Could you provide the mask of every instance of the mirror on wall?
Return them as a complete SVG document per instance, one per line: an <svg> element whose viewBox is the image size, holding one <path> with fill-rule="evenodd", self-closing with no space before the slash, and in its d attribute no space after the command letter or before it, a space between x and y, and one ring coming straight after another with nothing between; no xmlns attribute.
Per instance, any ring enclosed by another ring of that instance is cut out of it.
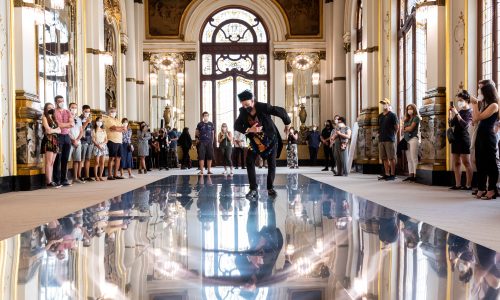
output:
<svg viewBox="0 0 500 300"><path fill-rule="evenodd" d="M320 121L320 59L318 53L287 53L286 62L286 72L285 76L286 88L286 108L292 120L292 124L296 129L300 129L301 137L305 136L310 127L314 124L318 125ZM300 139L305 142L303 138Z"/></svg>
<svg viewBox="0 0 500 300"><path fill-rule="evenodd" d="M75 13L74 6L69 4L53 7L44 3L39 3L35 5L35 17L37 45L37 79L38 94L41 105L47 102L53 102L56 95L63 95L68 102L76 101L77 90L74 82L76 42L75 35Z"/></svg>
<svg viewBox="0 0 500 300"><path fill-rule="evenodd" d="M182 129L185 125L184 109L185 105L184 101L184 61L181 55L177 53L163 53L161 54L152 54L150 61L150 110L151 114L150 126L155 129L168 127Z"/></svg>

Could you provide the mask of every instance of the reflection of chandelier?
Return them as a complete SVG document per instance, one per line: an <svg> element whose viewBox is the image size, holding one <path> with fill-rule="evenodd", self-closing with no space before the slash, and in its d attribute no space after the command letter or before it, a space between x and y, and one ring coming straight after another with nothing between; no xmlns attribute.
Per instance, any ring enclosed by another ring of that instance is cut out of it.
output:
<svg viewBox="0 0 500 300"><path fill-rule="evenodd" d="M300 70L307 70L309 69L314 65L314 61L310 56L306 55L297 55L292 62L293 67Z"/></svg>

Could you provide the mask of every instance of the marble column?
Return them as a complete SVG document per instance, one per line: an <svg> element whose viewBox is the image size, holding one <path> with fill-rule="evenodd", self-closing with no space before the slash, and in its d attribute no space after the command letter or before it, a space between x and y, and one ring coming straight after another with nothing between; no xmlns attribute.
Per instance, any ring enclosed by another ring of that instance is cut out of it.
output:
<svg viewBox="0 0 500 300"><path fill-rule="evenodd" d="M143 66L143 41L145 40L144 9L144 5L142 1L135 0L135 6L134 10L135 14L135 23L136 27L135 34L136 37L135 42L137 48L135 60L136 64L136 101L135 99L137 115L135 121L148 120L144 116L144 112L147 111L149 102L148 99L144 95L144 78L145 74Z"/></svg>
<svg viewBox="0 0 500 300"><path fill-rule="evenodd" d="M196 126L201 119L200 109L201 105L200 100L200 87L198 83L200 78L199 71L199 60L198 62L199 57L195 57L197 58L193 60L185 60L185 86L187 87L185 90L185 103L189 103L189 106L186 106L185 111L185 121L186 127L190 128L190 131L193 137L194 130Z"/></svg>
<svg viewBox="0 0 500 300"><path fill-rule="evenodd" d="M333 26L331 43L331 61L328 63L333 67L331 75L331 90L330 99L322 99L331 101L333 106L329 117L332 118L334 113L346 117L349 125L353 124L355 120L352 120L347 114L346 87L346 75L345 52L343 40L343 33L345 9L345 0L337 0L331 4L333 7ZM327 58L328 56L328 47L327 49ZM324 84L323 80L320 84Z"/></svg>
<svg viewBox="0 0 500 300"><path fill-rule="evenodd" d="M135 6L134 0L125 0L126 2L127 27L128 45L126 53L126 98L125 96L126 117L130 120L137 120L137 86L136 82L137 78L137 42L136 25Z"/></svg>

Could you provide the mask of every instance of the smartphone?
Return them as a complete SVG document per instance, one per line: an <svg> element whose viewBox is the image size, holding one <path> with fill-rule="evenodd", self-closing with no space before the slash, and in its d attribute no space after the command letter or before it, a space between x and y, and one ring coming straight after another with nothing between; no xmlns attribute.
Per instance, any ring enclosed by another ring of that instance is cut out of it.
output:
<svg viewBox="0 0 500 300"><path fill-rule="evenodd" d="M454 102L452 101L450 101L450 108L454 108Z"/></svg>

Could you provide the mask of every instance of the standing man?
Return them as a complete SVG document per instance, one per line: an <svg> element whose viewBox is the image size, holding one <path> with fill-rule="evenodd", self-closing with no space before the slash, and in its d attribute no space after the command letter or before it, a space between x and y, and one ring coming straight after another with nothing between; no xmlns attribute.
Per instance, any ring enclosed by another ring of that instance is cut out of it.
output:
<svg viewBox="0 0 500 300"><path fill-rule="evenodd" d="M125 178L118 176L118 172L120 167L121 155L121 145L123 141L123 132L128 129L122 125L121 121L117 117L117 109L112 107L109 110L109 116L103 116L104 125L106 130L108 141L107 145L109 153L108 166L108 180L123 179Z"/></svg>
<svg viewBox="0 0 500 300"><path fill-rule="evenodd" d="M313 125L312 129L309 133L307 137L307 142L309 150L310 158L310 162L312 166L316 166L317 156L320 144L321 144L321 139L320 141L321 136L318 130L316 125Z"/></svg>
<svg viewBox="0 0 500 300"><path fill-rule="evenodd" d="M287 137L291 121L285 109L265 103L260 103L254 100L252 92L247 89L238 95L241 104L240 113L234 124L235 130L246 134L250 142L250 151L248 151L246 162L250 186L250 190L245 197L250 201L254 201L258 198L255 164L257 154L268 161L267 189L269 197L276 197L277 193L274 189L274 182L276 167L276 158L280 156L283 145L279 131L270 116L276 116L282 119L285 125L285 133Z"/></svg>
<svg viewBox="0 0 500 300"><path fill-rule="evenodd" d="M204 171L204 167L205 159L207 162L207 174L212 174L211 169L212 162L214 155L213 143L215 135L215 128L213 123L209 121L209 112L202 112L202 120L197 126L195 135L198 146L198 160L200 168L200 172L199 175L203 175Z"/></svg>
<svg viewBox="0 0 500 300"><path fill-rule="evenodd" d="M71 140L69 134L71 129L74 125L74 120L69 110L66 109L65 105L65 101L63 96L57 95L54 100L56 107L55 113L55 117L60 129L61 127L61 132L58 136L58 141L59 145L60 153L57 154L54 164L54 170L53 174L54 178L54 182L58 185L67 186L71 186L67 178L67 173L68 167L67 167L71 149Z"/></svg>
<svg viewBox="0 0 500 300"><path fill-rule="evenodd" d="M245 151L247 147L246 137L245 134L235 130L234 137L234 151L235 167L237 170L240 163L241 161L241 168L246 170L245 165Z"/></svg>
<svg viewBox="0 0 500 300"><path fill-rule="evenodd" d="M94 147L93 148L92 135L92 124L91 109L89 105L82 105L82 114L80 117L82 124L82 130L83 132L81 140L81 145L82 149L81 153L82 165L80 169L85 168L85 174L84 181L95 181L90 176L90 163Z"/></svg>
<svg viewBox="0 0 500 300"><path fill-rule="evenodd" d="M72 146L72 150L71 155L73 163L73 182L80 183L86 183L82 178L81 180L81 175L80 170L81 172L82 151L82 147L81 140L83 133L82 127L82 123L81 119L77 115L77 103L70 103L69 107L70 109L71 115L74 121L74 126L70 130L70 137Z"/></svg>
<svg viewBox="0 0 500 300"><path fill-rule="evenodd" d="M333 127L331 120L327 120L324 125L324 127L322 130L320 139L322 144L323 144L323 148L325 157L325 168L321 170L324 171L328 171L329 169L330 163L332 167L332 171L334 170L333 163L331 160L333 160L333 153L330 146L330 138Z"/></svg>
<svg viewBox="0 0 500 300"><path fill-rule="evenodd" d="M399 127L397 116L391 110L390 100L386 98L379 103L382 104L383 112L378 116L379 130L379 147L380 157L384 165L384 175L380 176L378 180L383 180L392 181L396 179L395 169L396 167L396 132L398 131Z"/></svg>
<svg viewBox="0 0 500 300"><path fill-rule="evenodd" d="M169 163L168 167L174 168L178 168L179 163L178 162L178 157L177 153L178 141L180 135L176 127L171 130L168 127L168 138L170 143L169 148L169 154L168 156L172 159L169 159Z"/></svg>

